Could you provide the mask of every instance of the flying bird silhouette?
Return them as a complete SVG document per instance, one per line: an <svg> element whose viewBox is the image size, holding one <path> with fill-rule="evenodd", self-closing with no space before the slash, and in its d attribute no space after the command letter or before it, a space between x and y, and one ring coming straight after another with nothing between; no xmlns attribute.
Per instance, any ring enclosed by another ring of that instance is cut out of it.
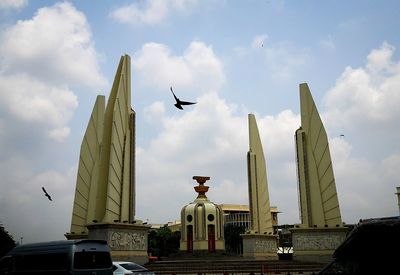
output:
<svg viewBox="0 0 400 275"><path fill-rule="evenodd" d="M170 87L170 89L176 101L176 104L174 104L175 107L179 109L183 110L182 104L183 105L192 105L197 103L195 102L190 102L182 101L178 98L176 96L173 91L172 87Z"/></svg>
<svg viewBox="0 0 400 275"><path fill-rule="evenodd" d="M47 193L47 192L43 186L42 189L45 194L44 194L51 202L52 200L51 196Z"/></svg>

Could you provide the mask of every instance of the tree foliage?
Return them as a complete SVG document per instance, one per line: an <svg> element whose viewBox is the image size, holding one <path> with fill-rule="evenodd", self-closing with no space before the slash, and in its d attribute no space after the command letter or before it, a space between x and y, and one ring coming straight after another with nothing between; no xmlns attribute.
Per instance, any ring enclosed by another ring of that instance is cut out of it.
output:
<svg viewBox="0 0 400 275"><path fill-rule="evenodd" d="M242 253L243 247L241 233L242 235L245 231L245 227L231 224L227 224L224 229L225 241L225 245L226 251L227 253L240 254Z"/></svg>
<svg viewBox="0 0 400 275"><path fill-rule="evenodd" d="M148 238L149 243L148 248L149 246L149 252L151 255L160 257L163 256L167 256L171 254L179 252L180 238L181 236L179 231L173 232L166 225L156 230L150 230Z"/></svg>
<svg viewBox="0 0 400 275"><path fill-rule="evenodd" d="M0 258L6 254L12 249L16 246L16 243L12 237L5 229L2 225L1 223L0 225Z"/></svg>

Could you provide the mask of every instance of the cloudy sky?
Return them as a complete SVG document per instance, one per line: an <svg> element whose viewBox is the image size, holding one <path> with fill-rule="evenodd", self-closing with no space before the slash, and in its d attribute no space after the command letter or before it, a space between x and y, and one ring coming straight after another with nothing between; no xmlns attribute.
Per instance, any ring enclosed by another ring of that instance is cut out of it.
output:
<svg viewBox="0 0 400 275"><path fill-rule="evenodd" d="M399 18L400 2L396 1L253 1L186 0L66 1L0 0L0 221L17 241L29 242L62 239L70 224L80 144L97 94L108 96L120 56L128 53L132 59L132 105L137 114L137 206L136 218L154 223L164 223L178 219L181 207L195 199L193 175L210 176L208 197L215 203L248 204L247 187L246 153L248 149L247 113L255 113L265 152L271 204L280 208L280 224L299 222L298 199L295 159L294 132L300 125L298 85L304 82L308 83L328 133L343 222L350 223L366 218L398 215L395 187L400 185L400 54ZM175 109L169 89L171 85L180 99L199 102L182 110ZM49 202L42 194L43 185L52 196L54 202Z"/></svg>

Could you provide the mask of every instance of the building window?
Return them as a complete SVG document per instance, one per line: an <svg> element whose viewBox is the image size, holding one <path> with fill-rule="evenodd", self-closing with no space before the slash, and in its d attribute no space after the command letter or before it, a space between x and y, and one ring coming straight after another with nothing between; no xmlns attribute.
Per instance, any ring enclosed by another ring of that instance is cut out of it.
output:
<svg viewBox="0 0 400 275"><path fill-rule="evenodd" d="M214 215L213 214L209 214L208 217L207 217L210 222L214 221Z"/></svg>
<svg viewBox="0 0 400 275"><path fill-rule="evenodd" d="M188 215L187 217L187 221L190 222L194 219L193 218L192 215Z"/></svg>

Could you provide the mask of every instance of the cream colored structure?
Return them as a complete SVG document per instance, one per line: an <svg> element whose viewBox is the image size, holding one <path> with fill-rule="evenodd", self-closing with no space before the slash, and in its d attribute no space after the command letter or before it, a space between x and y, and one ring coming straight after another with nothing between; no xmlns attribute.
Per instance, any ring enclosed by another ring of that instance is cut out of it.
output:
<svg viewBox="0 0 400 275"><path fill-rule="evenodd" d="M251 233L259 233L261 234L273 232L271 209L269 199L268 185L266 169L266 163L262 145L256 121L254 114L248 114L249 132L249 151L247 155L248 179L249 202L251 223L250 227L251 229Z"/></svg>
<svg viewBox="0 0 400 275"><path fill-rule="evenodd" d="M126 55L121 58L108 101L107 107L105 109L105 97L98 95L83 140L81 147L71 227L71 233L87 233L86 225L95 222L109 223L116 222L134 222L135 211L135 114L131 107L130 57Z"/></svg>
<svg viewBox="0 0 400 275"><path fill-rule="evenodd" d="M299 193L301 220L301 225L291 230L294 255L294 259L324 262L329 262L334 251L344 240L348 229L342 226L342 222L332 165L327 135L307 84L303 82L300 86L301 126L295 133L298 171Z"/></svg>
<svg viewBox="0 0 400 275"><path fill-rule="evenodd" d="M217 205L208 200L205 194L208 191L209 187L204 185L205 182L210 179L209 177L196 176L192 177L200 184L194 188L198 195L196 199L191 203L183 207L181 211L181 233L180 250L184 252L196 254L198 255L225 251L223 214L221 208Z"/></svg>
<svg viewBox="0 0 400 275"><path fill-rule="evenodd" d="M243 256L248 257L260 257L277 258L277 236L273 234L273 227L267 180L266 165L263 149L256 121L254 114L248 114L249 130L249 151L247 155L248 179L249 202L250 210L250 233L242 235L243 239Z"/></svg>
<svg viewBox="0 0 400 275"><path fill-rule="evenodd" d="M147 234L149 227L143 225L141 221L135 220L135 113L131 106L131 80L130 57L126 55L121 57L106 107L105 105L105 96L98 95L81 145L77 179L71 224L71 231L65 235L69 239L83 238L107 240L110 246L113 259L120 260L133 260L139 263L145 263L147 259Z"/></svg>
<svg viewBox="0 0 400 275"><path fill-rule="evenodd" d="M300 86L301 126L296 132L296 139L297 157L299 188L302 225L308 227L326 227L334 227L342 224L341 216L335 182L327 135L307 84L303 82Z"/></svg>

